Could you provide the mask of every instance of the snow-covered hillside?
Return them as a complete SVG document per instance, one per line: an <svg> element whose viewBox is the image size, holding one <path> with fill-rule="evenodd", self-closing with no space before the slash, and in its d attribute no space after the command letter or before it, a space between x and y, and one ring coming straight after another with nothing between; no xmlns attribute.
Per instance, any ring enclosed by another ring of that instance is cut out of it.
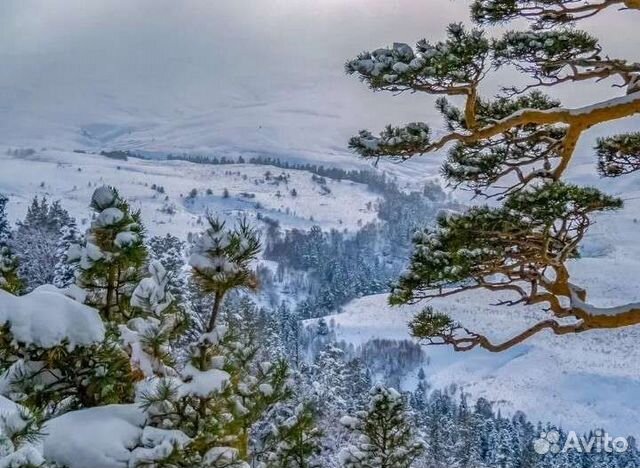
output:
<svg viewBox="0 0 640 468"><path fill-rule="evenodd" d="M558 337L550 334L542 334L504 353L493 354L480 349L458 354L446 347L426 347L425 371L428 381L436 388L442 388L455 383L475 397L484 397L494 402L507 414L522 409L529 417L561 424L567 430L589 430L595 427L603 427L625 434L640 435L640 410L633 403L640 392L640 352L637 346L640 330L631 328L614 332L594 332L577 336ZM386 304L386 295L375 295L354 301L345 308L345 312L326 318L335 324L338 338L355 344L362 343L371 338L409 339L407 322L420 307L389 308ZM498 339L521 330L542 316L542 312L515 307L510 309L493 307L489 304L498 296L477 294L433 301L429 304L446 313L473 329L486 331ZM410 388L413 382L410 375L405 385Z"/></svg>
<svg viewBox="0 0 640 468"><path fill-rule="evenodd" d="M326 179L326 184L314 182L310 172L276 168L271 166L242 164L234 165L207 165L176 161L148 161L132 158L126 161L112 159L98 155L52 150L40 150L31 155L10 156L4 147L0 152L0 190L10 198L9 213L13 219L22 218L32 197L45 195L51 199L60 199L65 208L85 226L91 214L88 205L95 186L106 184L114 186L140 210L150 235L170 233L182 238L189 232L199 231L202 227L198 222L207 211L230 217L241 215L255 218L259 214L279 221L284 228L308 228L317 223L326 229L352 230L376 218L375 203L378 196L362 184ZM194 188L198 192L195 197L188 196Z"/></svg>
<svg viewBox="0 0 640 468"><path fill-rule="evenodd" d="M9 212L14 220L21 218L34 194L61 200L70 213L86 224L90 215L88 201L96 185L113 184L140 209L150 234L172 233L182 238L202 228L198 221L208 209L232 218L243 213L251 218L261 214L278 220L283 227L308 228L314 224L329 228L353 230L376 217L375 204L378 196L362 184L327 179L328 192L312 180L310 172L246 164L212 166L178 161L116 160L97 155L53 150L40 150L31 155L11 156L3 147L0 151L0 189L10 197ZM493 354L480 350L457 354L446 348L427 347L429 381L437 388L456 383L475 396L484 396L499 403L504 410L524 410L530 417L562 423L569 429L588 429L602 425L623 433L640 434L640 410L629 403L640 390L640 351L637 346L640 329L630 328L611 332L598 331L575 336L558 337L542 334L504 354ZM574 281L589 288L591 301L603 306L640 300L640 293L633 276L640 268L640 248L637 244L638 221L640 210L640 185L631 177L606 184L595 176L591 163L572 168L573 180L596 185L626 200L623 212L600 215L584 243L582 257L573 267ZM542 316L543 312L534 309L492 307L499 297L490 294L475 293L432 301L431 305L474 329L485 331L497 340L523 328ZM338 338L357 344L374 337L403 339L408 337L407 322L418 306L389 310L384 294L357 299L345 308L345 312L331 317L337 325ZM195 188L199 194L191 200L188 193ZM405 385L413 384L409 375Z"/></svg>
<svg viewBox="0 0 640 468"><path fill-rule="evenodd" d="M563 424L567 430L586 430L599 427L640 436L640 408L634 404L635 396L640 394L640 329L635 327L609 331L594 331L575 336L555 336L550 333L540 334L505 353L493 354L480 349L458 354L446 347L427 347L427 376L435 388L442 388L453 383L463 386L466 391L477 397L483 396L498 403L506 411L524 410L531 417ZM592 161L584 161L571 167L570 178L572 182L597 187L624 200L625 206L621 211L599 214L581 246L581 258L570 266L573 281L588 289L590 302L603 307L640 301L637 274L640 269L640 246L637 241L640 230L640 180L633 175L615 180L598 178ZM387 306L387 295L375 295L356 300L346 306L344 312L326 319L336 324L338 338L358 345L372 338L409 339L407 323L414 313L427 304L449 315L470 329L484 332L496 342L523 330L546 315L540 308L518 306L512 307L494 306L502 297L494 293L476 291L406 307L392 308ZM580 155L585 159L590 152L584 141ZM407 376L406 386L412 386L412 376Z"/></svg>
<svg viewBox="0 0 640 468"><path fill-rule="evenodd" d="M475 397L485 397L495 402L505 411L524 410L530 417L562 424L566 430L587 430L603 426L611 432L640 436L640 408L634 403L640 391L640 328L634 327L610 331L593 331L578 335L555 336L550 333L542 333L504 353L494 354L478 349L465 353L456 353L448 347L427 347L425 369L429 380L437 389L456 383ZM583 257L572 265L573 281L588 288L590 301L601 306L638 301L640 297L636 274L640 269L640 247L637 242L640 193L630 179L623 193L627 205L622 212L599 216L584 245ZM497 307L493 305L505 296L484 292L470 292L428 302L434 309L444 312L470 329L484 332L498 343L546 316L543 311L534 307ZM374 337L397 339L409 338L407 322L424 304L391 309L386 303L387 295L375 295L352 301L343 312L326 319L335 323L338 338L357 344ZM412 386L410 376L405 385Z"/></svg>
<svg viewBox="0 0 640 468"><path fill-rule="evenodd" d="M250 217L261 215L277 219L283 227L308 228L314 224L329 228L353 230L376 218L375 205L378 196L362 184L327 179L328 192L315 182L309 172L246 164L212 166L178 161L116 160L97 155L53 150L38 150L33 155L11 156L3 147L0 151L0 189L10 197L9 211L13 219L21 219L33 195L45 195L61 202L81 222L87 223L90 215L88 201L96 185L113 184L140 209L150 234L172 233L182 237L203 227L197 222L208 209L231 218L242 213ZM601 331L562 337L544 333L504 354L493 354L480 350L457 354L446 348L426 348L429 363L426 367L430 382L437 388L456 383L475 396L483 396L498 403L506 411L523 410L532 418L562 423L568 429L580 430L603 426L622 433L640 434L640 410L629 403L640 390L640 351L637 346L640 329L630 328L609 332ZM640 248L637 244L638 221L640 210L640 187L633 176L610 183L597 178L590 163L572 167L572 179L597 186L624 198L626 205L622 212L599 215L583 246L582 257L572 268L575 281L589 289L591 301L604 306L640 300L640 293L634 275L640 268ZM433 301L430 305L449 314L470 328L486 332L496 340L522 329L542 316L544 312L533 309L492 307L499 297L491 294L474 293ZM418 307L388 309L385 294L358 299L346 307L344 313L333 316L339 338L357 344L374 337L403 339L409 337L406 323ZM195 188L198 194L194 199L188 195ZM409 375L406 386L413 384ZM223 197L226 188L230 197Z"/></svg>

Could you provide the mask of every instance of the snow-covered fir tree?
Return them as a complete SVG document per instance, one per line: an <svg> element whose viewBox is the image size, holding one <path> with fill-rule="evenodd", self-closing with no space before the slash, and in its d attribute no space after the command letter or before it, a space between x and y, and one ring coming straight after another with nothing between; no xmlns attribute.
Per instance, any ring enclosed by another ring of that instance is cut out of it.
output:
<svg viewBox="0 0 640 468"><path fill-rule="evenodd" d="M18 268L18 260L13 253L8 245L0 245L0 289L16 294L23 288L17 272Z"/></svg>
<svg viewBox="0 0 640 468"><path fill-rule="evenodd" d="M86 303L98 308L103 318L107 323L118 324L124 323L135 315L135 311L130 310L129 301L134 289L143 275L143 267L147 257L147 252L144 242L144 229L141 223L140 213L131 209L129 203L120 196L115 188L103 186L94 191L90 206L95 211L95 216L81 243L71 247L67 254L69 261L77 263L76 285L87 292Z"/></svg>
<svg viewBox="0 0 640 468"><path fill-rule="evenodd" d="M212 307L200 333L189 347L187 361L175 380L163 379L149 392L144 395L144 401L153 423L162 428L182 431L192 442L170 456L174 466L244 466L253 456L251 449L251 430L270 408L291 395L288 366L284 360L269 361L260 359L260 347L252 327L243 327L244 320L240 320L232 313L225 319L220 313L227 294L242 289L254 290L257 286L252 264L261 247L257 233L244 221L227 230L224 223L214 218L208 218L208 227L196 241L189 261L195 281L202 295L213 295Z"/></svg>
<svg viewBox="0 0 640 468"><path fill-rule="evenodd" d="M482 459L481 431L478 429L480 422L477 415L470 410L467 403L467 397L463 394L461 397L460 403L455 414L455 425L459 436L454 438L453 457L453 461L461 468L483 468L485 465Z"/></svg>
<svg viewBox="0 0 640 468"><path fill-rule="evenodd" d="M346 468L411 468L424 450L424 442L417 437L401 394L394 389L376 385L371 389L369 405L366 410L357 412L352 416L345 416L341 419L341 423L353 432L351 443L342 449L339 454L341 465Z"/></svg>
<svg viewBox="0 0 640 468"><path fill-rule="evenodd" d="M163 266L159 261L151 261L148 268L149 276L141 280L133 292L130 301L130 308L135 311L135 316L126 323L118 326L120 338L131 359L133 370L145 378L175 376L177 363L174 355L171 351L171 343L177 339L184 331L187 326L187 319L178 307L172 294L169 290L169 275Z"/></svg>
<svg viewBox="0 0 640 468"><path fill-rule="evenodd" d="M262 438L257 458L258 462L257 468L322 468L321 460L318 455L321 451L321 433L317 426L312 406L308 403L301 403L294 406L285 405L277 410L273 421L269 422L267 430Z"/></svg>
<svg viewBox="0 0 640 468"><path fill-rule="evenodd" d="M235 289L246 290L254 290L258 287L256 275L251 266L261 248L258 233L243 220L238 225L231 229L225 229L225 222L212 216L207 216L208 227L197 239L193 247L189 262L192 269L192 276L202 295L212 296L213 302L206 325L205 333L210 333L215 327L219 312L224 298L228 292Z"/></svg>
<svg viewBox="0 0 640 468"><path fill-rule="evenodd" d="M9 200L4 194L0 193L0 244L5 246L8 241L10 236L10 227L6 210L6 207Z"/></svg>
<svg viewBox="0 0 640 468"><path fill-rule="evenodd" d="M155 236L149 239L148 243L149 253L151 258L160 262L168 274L168 290L176 299L176 301L181 302L185 293L187 279L185 270L186 262L186 246L184 242L172 234L167 234L164 236Z"/></svg>
<svg viewBox="0 0 640 468"><path fill-rule="evenodd" d="M123 401L133 395L127 357L115 341L106 339L105 328L96 311L76 301L51 285L43 285L24 296L15 296L0 290L0 318L3 328L0 340L0 370L2 374L1 394L18 402L29 411L46 419L70 410Z"/></svg>
<svg viewBox="0 0 640 468"><path fill-rule="evenodd" d="M77 264L73 262L69 261L68 253L70 248L80 242L80 235L74 218L69 218L68 224L61 226L59 237L56 248L57 261L54 270L54 274L52 282L56 287L63 288L67 287L75 282Z"/></svg>
<svg viewBox="0 0 640 468"><path fill-rule="evenodd" d="M298 309L293 308L283 301L274 312L278 322L278 336L283 347L284 352L294 367L297 368L300 366L303 356L304 350L302 349L303 343L303 329L300 318L298 314Z"/></svg>
<svg viewBox="0 0 640 468"><path fill-rule="evenodd" d="M119 401L122 396L130 393L131 387L126 371L126 358L114 342L104 342L104 328L91 309L75 302L71 297L76 295L69 292L69 298L52 285L42 285L20 299L11 294L3 293L0 312L3 330L0 351L0 369L3 373L1 391L6 396L19 400L23 411L41 419L46 419L68 410ZM34 247L23 252L26 268L21 272L35 275L30 283L32 287L51 275L35 264L38 258L51 267L49 248L57 230L71 222L69 215L57 202L51 205L44 199L35 198L28 211L27 216L10 241L26 249L25 241L42 242L40 247ZM7 245L1 245L0 250L0 267L6 290L14 294L20 291L15 269L17 264ZM0 220L3 227L2 243L7 242L9 238L4 209L6 198L2 198L0 205Z"/></svg>
<svg viewBox="0 0 640 468"><path fill-rule="evenodd" d="M59 271L65 260L66 247L62 241L66 231L74 228L75 221L61 205L59 201L51 203L44 197L40 198L34 197L23 221L18 222L17 228L11 239L11 247L20 262L18 272L26 292L30 291L40 285L54 283L56 272L64 273Z"/></svg>
<svg viewBox="0 0 640 468"><path fill-rule="evenodd" d="M454 458L455 448L455 438L453 430L455 422L455 405L452 403L448 394L439 390L435 390L431 396L431 404L426 406L423 415L424 424L423 429L429 442L427 449L429 457L432 461L435 468L445 468L450 465Z"/></svg>
<svg viewBox="0 0 640 468"><path fill-rule="evenodd" d="M38 467L47 468L51 466L45 460L40 452L33 446L42 435L42 422L39 417L26 409L14 407L12 411L5 411L0 417L0 465L11 468L15 467L34 468Z"/></svg>
<svg viewBox="0 0 640 468"><path fill-rule="evenodd" d="M344 353L342 349L334 344L328 344L326 348L319 352L307 374L309 379L310 394L320 410L327 420L332 416L342 414L352 408L349 391L349 375Z"/></svg>

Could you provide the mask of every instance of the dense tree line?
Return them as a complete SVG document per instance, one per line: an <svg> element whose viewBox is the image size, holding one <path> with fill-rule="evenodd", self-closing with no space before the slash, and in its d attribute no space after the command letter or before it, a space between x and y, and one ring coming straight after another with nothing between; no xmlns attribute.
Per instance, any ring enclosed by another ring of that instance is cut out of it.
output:
<svg viewBox="0 0 640 468"><path fill-rule="evenodd" d="M265 258L278 262L277 281L286 283L288 291L303 298L299 304L301 317L321 316L330 313L350 300L366 295L386 292L391 282L406 265L406 259L411 243L412 233L422 225L433 222L440 211L459 207L448 199L439 185L430 182L420 191L402 191L394 184L387 184L377 207L378 222L367 224L353 234L345 233L334 230L327 233L317 226L308 231L293 229L282 233L276 225L267 231ZM300 271L307 274L305 281L300 281Z"/></svg>
<svg viewBox="0 0 640 468"><path fill-rule="evenodd" d="M280 330L293 328L290 322L297 319L283 308L278 311L267 313L265 325L273 337L268 341L290 359L297 354L304 356L303 360L294 365L301 392L317 405L318 426L323 428L321 460L323 467L355 466L365 467L368 456L360 445L367 420L381 410L374 404L381 388L390 393L385 399L393 398L394 393L400 395L399 405L387 404L388 417L399 428L408 427L410 436L405 439L413 448L417 442L422 448L410 464L389 465L425 468L463 467L468 468L627 468L638 466L640 454L632 437L628 439L629 449L621 453L593 449L591 453L576 451L537 453L534 445L541 434L556 430L560 448L567 439L567 432L550 423L532 421L520 410L509 416L504 415L489 401L483 398L474 401L459 388L434 389L430 383L428 361L408 342L373 340L357 348L336 341L332 325L321 319L299 331L297 340L288 339ZM404 380L413 373L417 382L412 388L401 390ZM595 434L595 429L590 433L578 435L588 440ZM404 368L404 375L400 379L395 368ZM395 366L387 365L393 358Z"/></svg>
<svg viewBox="0 0 640 468"><path fill-rule="evenodd" d="M227 156L211 156L186 153L180 154L168 153L165 159L191 162L196 164L217 165L249 164L271 166L283 169L300 170L310 172L319 177L325 177L339 181L346 180L367 185L370 189L379 192L383 192L396 182L383 171L376 171L369 169L346 169L309 163L299 163L270 156L254 156L246 158L242 156L235 158ZM150 159L146 154L129 151L102 151L101 155L116 159L125 159L129 157L136 157L142 159Z"/></svg>

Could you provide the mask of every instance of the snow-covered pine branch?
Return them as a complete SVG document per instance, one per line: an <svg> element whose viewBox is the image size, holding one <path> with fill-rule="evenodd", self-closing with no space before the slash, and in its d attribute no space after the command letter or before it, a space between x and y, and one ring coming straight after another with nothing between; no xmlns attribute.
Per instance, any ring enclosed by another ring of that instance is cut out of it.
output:
<svg viewBox="0 0 640 468"><path fill-rule="evenodd" d="M129 309L129 299L142 274L142 270L147 254L144 244L144 229L141 223L139 212L131 210L128 202L121 197L113 187L101 186L94 191L90 205L95 213L95 217L82 242L71 247L67 253L68 260L77 264L76 284L87 291L87 302L100 310L102 316L107 322L122 323L134 316Z"/></svg>
<svg viewBox="0 0 640 468"><path fill-rule="evenodd" d="M475 0L471 7L472 17L476 22L490 24L498 24L522 18L532 21L536 29L549 28L574 22L594 16L607 9L613 7L635 9L640 9L640 3L636 0L514 0Z"/></svg>
<svg viewBox="0 0 640 468"><path fill-rule="evenodd" d="M585 1L569 0L476 0L472 6L472 16L477 23L494 24L527 17L535 22L531 30L508 31L492 41L479 28L468 32L459 24L449 25L446 40L433 45L421 40L414 49L405 44L364 53L346 64L348 74L356 74L373 89L391 91L421 91L429 94L462 96L465 105L458 107L441 95L435 104L445 120L447 130L439 137L428 123L412 123L403 127L389 126L377 136L365 130L350 140L350 148L365 158L405 159L450 148L441 173L451 185L473 191L475 196L494 197L503 202L501 207L474 206L466 215L440 218L438 229L418 232L414 240L414 252L408 271L400 277L389 299L394 305L476 289L511 292L513 296L500 305L546 304L551 316L498 345L431 310L417 316L413 324L414 334L432 344L448 344L461 351L480 346L492 351L505 350L546 329L561 334L640 324L640 313L633 307L611 308L619 314L589 314L590 307L577 305L566 262L576 258L580 244L596 212L621 208L622 202L595 189L572 186L561 182L583 133L594 126L640 114L640 94L638 84L640 64L606 56L596 37L572 27L545 28L583 19L615 4L628 8L628 14L637 15L640 7L636 0ZM599 172L608 177L637 171L637 135L628 133L598 140ZM616 94L602 101L568 109L539 89L590 80L597 82L614 77ZM510 65L532 81L522 89L504 86L502 94L491 100L481 97L483 79L492 72L498 72ZM580 289L579 300L586 301L586 291ZM560 318L574 318L574 322L560 323Z"/></svg>

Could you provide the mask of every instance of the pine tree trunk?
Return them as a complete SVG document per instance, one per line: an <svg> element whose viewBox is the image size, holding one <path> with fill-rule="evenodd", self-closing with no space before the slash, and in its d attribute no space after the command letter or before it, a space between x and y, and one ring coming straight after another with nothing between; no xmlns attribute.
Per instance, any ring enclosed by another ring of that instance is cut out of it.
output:
<svg viewBox="0 0 640 468"><path fill-rule="evenodd" d="M249 451L249 435L248 428L243 428L239 437L239 444L238 455L241 460L247 460Z"/></svg>
<svg viewBox="0 0 640 468"><path fill-rule="evenodd" d="M215 292L214 301L211 314L208 325L205 332L208 333L212 332L215 328L217 318L222 301L223 293L219 292ZM200 347L200 362L201 370L203 371L207 370L207 345L203 344Z"/></svg>
<svg viewBox="0 0 640 468"><path fill-rule="evenodd" d="M115 270L112 265L109 270L107 281L106 306L105 304L104 317L106 322L110 320L110 314L111 304L113 300L113 296L115 291Z"/></svg>
<svg viewBox="0 0 640 468"><path fill-rule="evenodd" d="M217 318L222 300L223 294L216 291L213 305L212 310L207 329L209 333L213 331L215 327Z"/></svg>

